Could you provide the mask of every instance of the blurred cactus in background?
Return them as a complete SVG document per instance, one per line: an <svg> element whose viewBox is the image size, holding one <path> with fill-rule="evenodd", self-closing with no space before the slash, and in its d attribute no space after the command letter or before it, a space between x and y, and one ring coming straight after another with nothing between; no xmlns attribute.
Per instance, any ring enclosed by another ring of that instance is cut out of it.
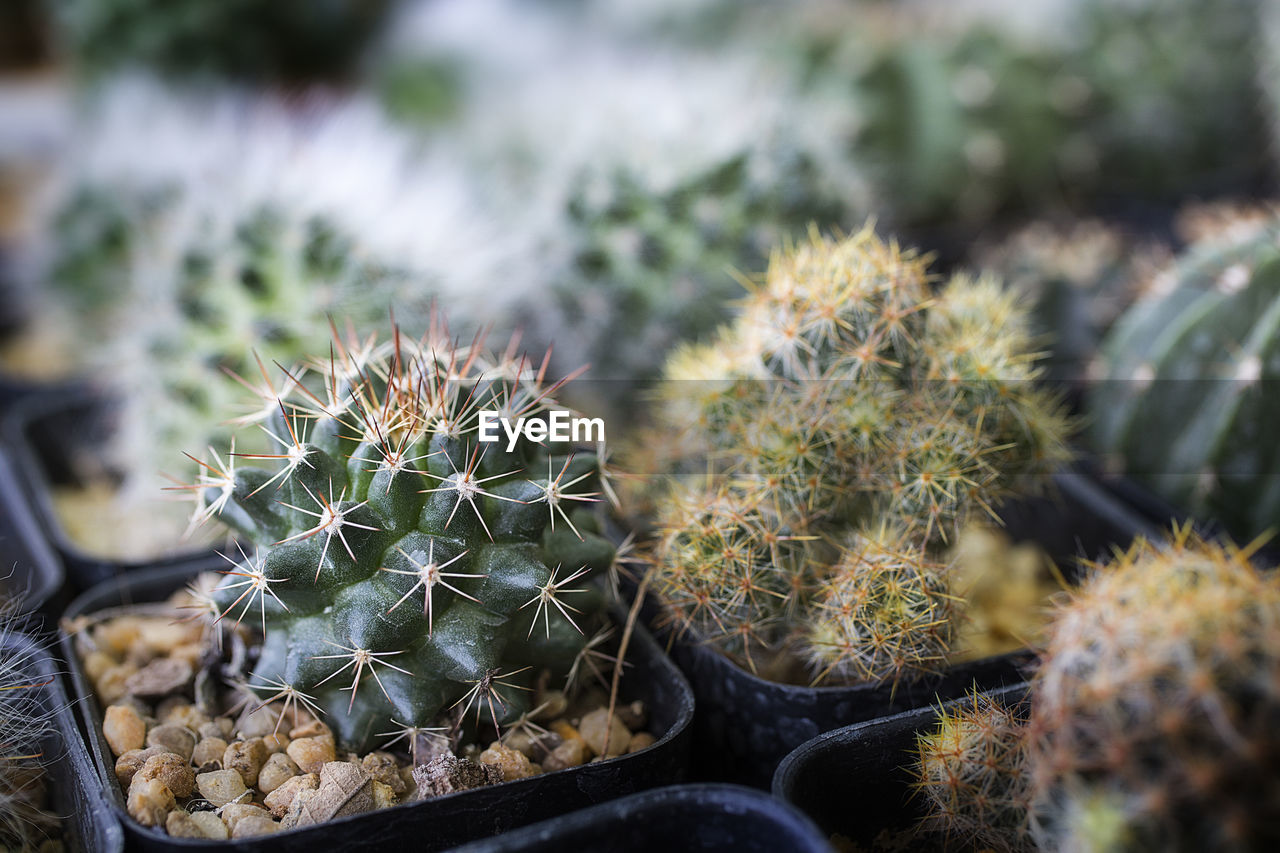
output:
<svg viewBox="0 0 1280 853"><path fill-rule="evenodd" d="M765 281L744 303L742 314L710 343L686 348L671 357L661 390L658 430L642 443L670 448L646 473L683 475L645 496L655 502L654 586L677 633L717 646L753 669L791 680L801 659L814 682L899 681L938 670L951 650L958 603L950 588L949 549L966 520L990 512L1004 497L1032 487L1066 457L1067 424L1053 398L1032 384L1038 373L1023 309L996 282L956 276L934 295L923 260L865 229L843 241L818 237L774 255Z"/></svg>
<svg viewBox="0 0 1280 853"><path fill-rule="evenodd" d="M1167 499L1201 517L1219 519L1236 537L1250 537L1273 528L1280 515L1280 457L1270 431L1280 414L1276 384L1280 361L1280 225L1274 217L1260 221L1249 213L1239 227L1213 226L1221 231L1192 246L1152 279L1141 299L1123 314L1103 343L1090 396L1093 442L1122 471L1152 486Z"/></svg>
<svg viewBox="0 0 1280 853"><path fill-rule="evenodd" d="M425 315L434 297L456 289L456 314L463 322L482 300L476 280L502 252L463 180L445 165L416 157L407 142L383 124L376 110L355 106L291 116L278 106L227 95L211 100L167 94L138 84L106 95L86 131L78 165L54 208L48 311L69 318L64 351L122 399L117 435L104 454L123 479L126 502L153 499L165 473L181 470L184 452L224 442L228 417L256 418L265 412L234 411L246 384L263 394L268 408L277 382L263 375L328 345L331 316L360 327L384 322L393 306L406 321ZM150 538L132 529L122 535L132 550L177 545L174 529L147 520Z"/></svg>
<svg viewBox="0 0 1280 853"><path fill-rule="evenodd" d="M973 260L974 266L997 277L1030 305L1032 330L1037 342L1048 351L1043 371L1046 380L1082 388L1102 338L1137 297L1142 285L1167 258L1167 251L1155 243L1145 244L1121 228L1096 220L1083 220L1061 224L1040 220L1024 226L1002 240L976 249Z"/></svg>
<svg viewBox="0 0 1280 853"><path fill-rule="evenodd" d="M75 67L91 76L124 69L147 68L166 75L206 75L260 82L297 83L320 79L342 79L356 68L368 43L379 34L394 0L126 0L49 0L63 45Z"/></svg>

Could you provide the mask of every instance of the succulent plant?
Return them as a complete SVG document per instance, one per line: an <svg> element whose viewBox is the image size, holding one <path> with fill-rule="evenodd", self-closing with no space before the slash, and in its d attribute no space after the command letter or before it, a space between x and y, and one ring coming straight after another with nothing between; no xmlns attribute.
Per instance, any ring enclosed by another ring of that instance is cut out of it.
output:
<svg viewBox="0 0 1280 853"><path fill-rule="evenodd" d="M1194 245L1152 281L1147 293L1122 316L1103 343L1090 400L1094 443L1123 470L1198 516L1218 519L1238 538L1251 537L1273 526L1280 515L1280 461L1267 430L1280 414L1275 392L1280 334L1280 228L1274 219Z"/></svg>
<svg viewBox="0 0 1280 853"><path fill-rule="evenodd" d="M947 849L989 849L1006 853L1034 849L1028 825L1029 795L1025 716L1025 707L1007 707L1001 700L975 691L966 701L940 708L936 728L918 735L915 790L921 795L925 816L920 827L922 832L944 836Z"/></svg>
<svg viewBox="0 0 1280 853"><path fill-rule="evenodd" d="M50 228L48 287L41 294L46 307L69 317L75 363L121 399L115 433L104 455L123 480L122 507L153 506L165 479L185 465L183 453L226 443L227 420L255 414L237 410L243 383L270 386L273 362L290 365L328 345L330 315L360 326L384 322L393 304L404 321L426 316L431 300L467 280L456 292L472 290L469 270L483 276L495 251L475 252L467 264L445 263L460 246L489 246L488 238L470 244L475 218L466 183L445 165L415 158L409 141L360 104L320 109L310 115L289 115L277 103L225 94L208 100L133 81L103 94L83 132L85 139ZM128 530L125 556L147 556L176 546L184 518L177 510L142 550L144 531ZM267 449L264 437L245 436L240 450ZM452 301L460 318L469 309L462 295ZM149 127L150 141L141 145L138 127Z"/></svg>
<svg viewBox="0 0 1280 853"><path fill-rule="evenodd" d="M1034 683L1028 742L1034 832L1042 850L1265 850L1280 841L1280 742L1276 736L1280 705L1280 583L1250 563L1250 550L1200 541L1185 526L1166 545L1140 541L1096 572L1055 616Z"/></svg>
<svg viewBox="0 0 1280 853"><path fill-rule="evenodd" d="M46 810L47 787L44 778L45 766L57 756L44 754L52 734L55 709L41 690L43 683L31 666L30 653L38 647L19 632L28 626L29 619L23 613L20 597L0 592L0 844L11 850L35 850L56 833L58 818Z"/></svg>
<svg viewBox="0 0 1280 853"><path fill-rule="evenodd" d="M898 681L936 670L948 656L957 609L948 588L947 551L961 525L1048 471L1063 458L1067 425L1051 396L1033 386L1037 371L1022 310L996 282L955 276L934 296L922 259L882 240L869 227L844 240L819 237L774 255L765 281L711 344L688 347L671 358L660 394L660 432L643 443L673 447L658 473L676 475L673 487L655 490L657 537L653 557L655 585L673 625L757 668L757 658L804 660L814 681Z"/></svg>
<svg viewBox="0 0 1280 853"><path fill-rule="evenodd" d="M412 735L446 715L501 725L521 718L540 673L567 679L601 621L602 595L589 581L612 564L615 549L599 535L589 505L599 495L599 461L579 443L501 438L491 445L483 439L484 412L548 423L560 384L544 384L543 371L512 351L492 358L479 341L459 346L436 324L423 340L336 340L333 355L307 364L315 389L299 374L264 426L280 447L271 454L253 457L271 467L251 467L239 457L211 457L197 486L204 498L202 516L220 518L253 546L212 594L223 617L261 622L266 636L250 687L317 708L342 741L362 751L377 739Z"/></svg>
<svg viewBox="0 0 1280 853"><path fill-rule="evenodd" d="M302 0L223 0L214 4L192 0L107 0L52 0L60 37L69 53L83 70L94 74L142 64L164 73L209 74L253 80L293 82L345 76L355 67L367 43L377 35L393 4L392 0L329 0L323 3L309 3Z"/></svg>

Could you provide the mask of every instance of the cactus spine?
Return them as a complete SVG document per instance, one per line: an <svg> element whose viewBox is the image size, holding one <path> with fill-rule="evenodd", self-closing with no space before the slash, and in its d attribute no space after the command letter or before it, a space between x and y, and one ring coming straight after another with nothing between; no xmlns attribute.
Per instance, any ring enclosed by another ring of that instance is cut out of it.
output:
<svg viewBox="0 0 1280 853"><path fill-rule="evenodd" d="M1218 518L1234 535L1245 537L1261 533L1280 519L1280 456L1264 430L1280 416L1274 384L1280 375L1280 225L1273 219L1259 226L1196 245L1153 281L1148 293L1125 313L1104 341L1091 400L1096 445L1121 463L1125 471L1149 483L1171 500L1198 515Z"/></svg>
<svg viewBox="0 0 1280 853"><path fill-rule="evenodd" d="M479 343L457 346L438 328L421 341L335 342L335 357L310 363L306 370L322 380L315 389L298 383L279 401L266 429L281 445L263 468L205 463L203 514L227 522L255 546L212 594L224 617L263 624L266 637L251 688L302 696L319 707L342 742L363 751L376 741L452 713L455 723L505 725L526 712L531 687L543 671L565 679L601 620L602 597L590 584L592 574L610 566L614 549L596 533L588 504L596 499L598 466L595 453L520 438L513 447L480 442L481 411L538 420L556 405L552 395L560 386L543 384L542 372L511 352L493 359Z"/></svg>
<svg viewBox="0 0 1280 853"><path fill-rule="evenodd" d="M791 679L802 660L814 682L910 680L940 667L950 648L957 606L948 591L946 550L964 521L1048 470L1062 457L1066 426L1052 400L1031 386L1037 370L1020 308L995 282L956 277L933 296L922 259L865 229L844 240L818 237L775 255L765 280L744 304L742 314L709 344L686 348L671 358L662 392L662 433L647 441L680 448L662 463L681 480L657 498L658 535L653 559L657 589L676 628L715 645L754 669Z"/></svg>

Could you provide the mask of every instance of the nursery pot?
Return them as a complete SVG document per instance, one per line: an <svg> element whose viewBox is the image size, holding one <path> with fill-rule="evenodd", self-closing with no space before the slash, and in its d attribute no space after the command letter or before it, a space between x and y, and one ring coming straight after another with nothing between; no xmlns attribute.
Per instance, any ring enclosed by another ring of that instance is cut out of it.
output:
<svg viewBox="0 0 1280 853"><path fill-rule="evenodd" d="M0 591L10 590L22 596L24 610L55 617L66 603L66 594L62 564L50 546L24 492L19 485L16 472L8 452L0 447Z"/></svg>
<svg viewBox="0 0 1280 853"><path fill-rule="evenodd" d="M667 787L629 796L459 848L458 853L558 853L569 849L578 853L648 853L652 851L734 851L738 853L775 853L782 850L797 853L825 853L832 849L816 826L799 811L754 789L722 784L697 784Z"/></svg>
<svg viewBox="0 0 1280 853"><path fill-rule="evenodd" d="M82 389L66 389L57 392L23 398L6 415L3 426L4 439L11 452L18 479L45 536L61 559L72 591L78 593L121 573L152 565L203 560L212 556L209 549L178 552L161 560L116 560L91 553L70 538L57 513L53 495L54 486L75 486L84 483L84 474L77 470L77 459L101 459L103 445L112 433L114 409L100 397Z"/></svg>
<svg viewBox="0 0 1280 853"><path fill-rule="evenodd" d="M163 830L144 827L127 814L124 795L114 774L115 761L102 733L102 711L76 654L73 636L64 630L60 639L80 701L82 721L111 809L124 825L131 849L154 851L190 849L310 853L316 849L441 850L531 824L632 793L682 781L687 765L694 696L688 684L646 631L637 626L626 657L632 665L623 679L620 699L644 701L650 712L649 728L658 739L650 748L615 759L352 816L309 827L281 831L272 835L219 842L169 837ZM226 568L225 560L143 569L104 583L74 599L66 613L66 620L120 605L161 601L201 571Z"/></svg>
<svg viewBox="0 0 1280 853"><path fill-rule="evenodd" d="M106 806L106 799L99 775L77 730L75 718L59 678L62 670L53 657L33 640L18 634L0 635L0 644L8 651L16 651L25 660L24 677L39 685L40 696L54 711L54 728L40 745L44 757L52 812L59 816L66 850L70 853L118 853L123 850L123 832L115 817Z"/></svg>
<svg viewBox="0 0 1280 853"><path fill-rule="evenodd" d="M815 687L778 683L759 678L711 647L667 636L669 652L694 687L697 705L694 729L693 771L695 779L733 782L767 789L779 761L794 748L822 732L954 698L975 687L987 691L1023 682L1029 652L1015 652L947 667L942 673L913 684ZM1124 546L1137 535L1157 536L1159 531L1101 487L1086 473L1070 471L1056 475L1053 496L1011 502L999 509L1007 532L1014 541L1034 541L1043 548L1070 580L1077 572L1077 558L1102 556L1114 544ZM651 625L657 610L647 609Z"/></svg>
<svg viewBox="0 0 1280 853"><path fill-rule="evenodd" d="M784 758L772 779L773 795L803 811L828 835L838 834L860 845L871 845L881 832L911 832L922 816L912 787L917 735L932 729L939 717L939 706L924 707L830 731L804 743ZM991 694L1013 706L1027 696L1026 683L996 690ZM947 708L969 700L959 699L946 703ZM920 849L918 838L907 849Z"/></svg>

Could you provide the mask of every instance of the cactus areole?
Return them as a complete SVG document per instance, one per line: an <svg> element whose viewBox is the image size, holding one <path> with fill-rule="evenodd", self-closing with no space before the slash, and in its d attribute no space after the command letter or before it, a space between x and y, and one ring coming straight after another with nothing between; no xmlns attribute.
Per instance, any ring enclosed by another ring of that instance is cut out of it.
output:
<svg viewBox="0 0 1280 853"><path fill-rule="evenodd" d="M199 515L224 521L251 543L212 595L223 618L260 622L265 636L249 685L266 699L286 698L319 712L345 745L360 750L416 734L443 719L502 725L526 713L536 678L563 680L586 670L578 665L602 619L603 597L588 581L614 559L614 548L597 534L590 506L600 495L600 463L596 453L553 442L479 440L480 412L488 411L513 420L548 418L559 384L544 385L542 371L512 350L494 359L480 344L456 345L438 327L419 341L336 341L332 354L289 373L288 393L265 401L260 424L280 447L273 455L216 456L201 464Z"/></svg>

